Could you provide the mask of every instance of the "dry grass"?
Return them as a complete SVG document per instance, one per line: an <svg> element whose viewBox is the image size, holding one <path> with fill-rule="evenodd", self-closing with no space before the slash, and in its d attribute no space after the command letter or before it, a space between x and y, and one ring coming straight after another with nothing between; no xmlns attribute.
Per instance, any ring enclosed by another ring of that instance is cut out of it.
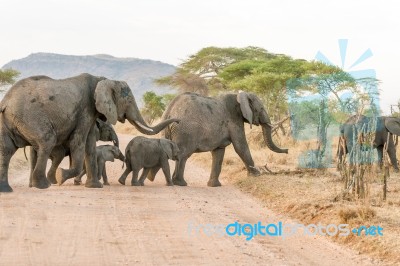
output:
<svg viewBox="0 0 400 266"><path fill-rule="evenodd" d="M376 174L370 188L370 196L364 201L342 199L338 201L332 200L343 190L343 182L335 168L329 168L325 170L313 169L298 169L298 156L305 150L314 148L316 144L310 141L298 142L282 139L276 141L279 146L289 148L289 154L277 154L262 146L257 131L262 130L255 128L251 130L247 127L247 137L254 161L259 167L268 163L268 167L276 173L272 175L265 174L258 177L249 177L241 160L230 145L226 150L221 177L224 180L234 184L243 191L251 194L261 200L265 206L278 212L289 216L305 224L313 223L330 224L348 223L351 228L363 225L367 226L378 225L384 228L382 236L355 236L351 234L346 237L335 237L333 240L351 247L359 251L381 259L389 264L396 264L400 259L400 174L392 174L388 181L389 192L386 202L382 200L382 185L381 174ZM191 159L205 166L208 171L211 166L211 153L194 154ZM332 147L332 151L336 154L336 147Z"/></svg>
<svg viewBox="0 0 400 266"><path fill-rule="evenodd" d="M279 154L271 152L268 148L264 147L260 133L262 128L254 127L250 130L247 126L246 133L253 158L257 166L267 165L276 174L270 175L265 174L258 177L249 177L241 160L231 145L226 149L221 176L222 179L235 185L245 192L251 194L262 201L265 206L305 224L313 223L330 224L348 223L351 228L363 225L367 226L378 225L384 228L382 236L355 236L351 234L346 237L331 237L335 241L382 260L386 263L396 265L400 259L400 174L392 174L388 181L388 192L387 201L382 201L382 183L381 174L376 174L370 188L370 195L364 202L350 199L333 200L341 192L344 186L339 174L334 167L323 170L317 169L298 169L298 157L303 151L317 148L315 141L295 141L288 137L278 139L274 138L279 147L289 148L289 154ZM195 154L189 159L203 165L209 172L211 169L211 153ZM128 123L116 125L117 132L135 135L142 135ZM337 139L334 139L332 146L333 157L335 157Z"/></svg>
<svg viewBox="0 0 400 266"><path fill-rule="evenodd" d="M343 183L338 172L333 168L325 170L312 169L306 170L297 168L299 155L305 150L316 148L316 143L311 141L297 142L287 137L275 140L278 146L289 148L289 154L276 154L264 147L260 135L261 129L254 126L251 130L247 128L247 137L254 161L259 167L268 163L268 167L276 173L272 175L262 175L258 177L248 177L243 163L230 145L226 150L221 177L224 181L233 183L243 191L251 194L261 200L266 207L289 216L305 224L312 223L331 224L348 223L350 227L364 225L379 225L384 228L384 236L373 237L369 236L355 236L351 234L346 237L335 237L333 240L351 247L359 251L381 259L390 264L397 264L400 260L400 174L392 174L388 181L388 192L386 201L382 201L382 184L381 175L377 174L371 184L369 197L364 201L344 200L332 201L343 190ZM23 149L19 149L13 157L10 164L10 174L22 169L28 169L29 165L23 153ZM211 166L211 153L202 153L193 155L191 159L202 165L209 171ZM134 136L143 135L128 123L122 124L118 122L115 128L117 132ZM336 153L336 147L332 146L332 151ZM159 135L149 137L161 137Z"/></svg>

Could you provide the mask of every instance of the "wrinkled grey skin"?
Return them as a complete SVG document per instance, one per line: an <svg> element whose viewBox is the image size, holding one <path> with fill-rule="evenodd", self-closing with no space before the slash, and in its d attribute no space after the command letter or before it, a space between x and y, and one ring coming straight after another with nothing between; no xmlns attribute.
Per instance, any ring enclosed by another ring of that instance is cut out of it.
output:
<svg viewBox="0 0 400 266"><path fill-rule="evenodd" d="M387 150L391 163L397 173L399 170L396 155L396 147L393 140L393 135L400 135L400 119L392 117L377 117L377 122L376 127L375 138L373 144L373 148L377 148L378 154L378 162L381 168L382 166L383 154L383 150L384 146L388 139L389 134L389 140L387 144ZM360 133L361 136L369 132L358 132L357 129L361 129L366 127L369 122L371 118L362 115L360 116L355 115L349 118L345 123L340 126L340 137L344 142L345 151L338 145L338 160L341 161L344 153L348 153L352 150L354 145L353 140L357 140ZM354 163L352 157L350 154L349 159L350 164Z"/></svg>
<svg viewBox="0 0 400 266"><path fill-rule="evenodd" d="M173 142L166 139L152 139L139 136L132 139L126 147L125 155L126 169L119 179L118 182L125 186L125 181L129 173L132 172L131 186L143 186L147 176L152 182L160 168L162 168L168 186L172 186L173 184L170 173L168 159L177 160L179 153L179 147ZM138 182L138 173L143 167L143 172Z"/></svg>
<svg viewBox="0 0 400 266"><path fill-rule="evenodd" d="M47 178L49 182L53 184L57 184L56 175L56 171L61 162L66 156L70 156L70 161L71 163L70 151L69 147L65 146L58 146L54 148L49 157L52 161L51 166L47 174ZM116 133L113 128L111 124L107 122L103 122L101 119L96 119L96 128L95 126L96 141L100 140L103 141L112 141L116 147L119 147L119 141ZM36 160L37 153L31 146L30 153L30 161L31 165L30 178L29 186L32 187L32 177L34 166L32 162Z"/></svg>
<svg viewBox="0 0 400 266"><path fill-rule="evenodd" d="M71 158L71 169L58 168L56 172L56 179L60 185L69 178L77 176L82 170L84 161L88 165L86 187L95 188L103 187L97 178L96 141L95 127L96 117L114 124L118 121L123 123L126 119L141 132L145 134L155 134L161 130L170 123L178 120L171 120L163 122L152 128L145 123L139 111L132 93L126 82L109 80L103 77L97 77L86 73L78 76L59 80L55 80L45 76L36 76L21 80L11 87L4 97L0 104L0 192L12 192L8 182L8 171L10 159L18 148L22 148L26 146L32 146L37 153L37 157L33 162L34 168L32 176L32 186L43 189L50 186L45 173L48 158L55 147L65 146L70 148Z"/></svg>
<svg viewBox="0 0 400 266"><path fill-rule="evenodd" d="M98 169L97 174L98 172L98 177L99 181L103 176L103 184L106 185L110 185L108 181L105 164L107 160L108 161L114 162L114 159L118 159L122 161L122 162L126 161L124 156L121 152L118 147L110 145L102 145L96 147L97 165ZM86 174L86 164L83 171L80 174L80 175L74 178L74 184L77 185L81 184L81 180L82 176Z"/></svg>
<svg viewBox="0 0 400 266"><path fill-rule="evenodd" d="M168 126L164 131L165 137L177 143L180 153L173 176L173 182L177 185L186 186L187 184L184 178L184 170L187 159L194 153L211 151L212 155L212 168L210 178L207 185L213 187L221 185L218 179L220 174L225 148L232 143L236 152L240 157L247 168L248 174L255 175L261 174L255 167L245 136L244 123L248 123L262 126L263 134L266 145L273 151L279 153L288 153L288 150L279 148L273 143L271 133L271 124L269 116L265 110L261 101L255 94L241 92L237 94L229 94L223 95L217 98L204 97L194 93L185 93L178 96L172 101L163 115L164 120L173 117L180 119L179 125L175 123Z"/></svg>

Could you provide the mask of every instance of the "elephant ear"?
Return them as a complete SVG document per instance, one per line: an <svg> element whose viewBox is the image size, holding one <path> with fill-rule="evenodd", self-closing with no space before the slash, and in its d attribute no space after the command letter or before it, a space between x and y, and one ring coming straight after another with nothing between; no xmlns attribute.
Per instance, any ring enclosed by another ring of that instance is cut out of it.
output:
<svg viewBox="0 0 400 266"><path fill-rule="evenodd" d="M238 95L237 93L237 100L240 105L241 111L243 116L250 124L250 128L252 127L253 119L253 114L252 110L250 106L250 100L248 94L242 91L239 91Z"/></svg>
<svg viewBox="0 0 400 266"><path fill-rule="evenodd" d="M173 160L173 155L172 146L170 142L168 140L164 139L160 139L160 144L163 151L167 154L168 158L169 159Z"/></svg>
<svg viewBox="0 0 400 266"><path fill-rule="evenodd" d="M96 125L94 128L96 139L96 141L100 140L100 133L99 129L97 125L97 122Z"/></svg>
<svg viewBox="0 0 400 266"><path fill-rule="evenodd" d="M386 118L384 124L385 122L385 126L389 132L395 135L400 135L400 119L396 118Z"/></svg>
<svg viewBox="0 0 400 266"><path fill-rule="evenodd" d="M117 120L117 109L116 104L114 100L113 93L113 89L115 85L114 81L108 80L103 80L99 82L98 83L95 90L95 103L97 111L104 115L107 119L107 121L114 125L116 124Z"/></svg>
<svg viewBox="0 0 400 266"><path fill-rule="evenodd" d="M109 161L114 162L114 154L113 147L115 146L106 145L101 147L103 148L102 150L102 154L103 158L105 161Z"/></svg>

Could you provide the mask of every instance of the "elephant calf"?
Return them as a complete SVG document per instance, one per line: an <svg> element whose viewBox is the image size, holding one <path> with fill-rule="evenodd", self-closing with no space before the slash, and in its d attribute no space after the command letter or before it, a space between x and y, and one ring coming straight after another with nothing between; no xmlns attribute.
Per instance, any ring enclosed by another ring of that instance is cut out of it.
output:
<svg viewBox="0 0 400 266"><path fill-rule="evenodd" d="M172 186L173 184L171 177L168 159L177 160L179 153L179 147L173 142L166 139L151 139L139 136L132 139L126 147L125 155L126 169L119 179L118 181L123 185L125 185L125 181L129 173L132 171L132 175L131 186L144 186L144 181L147 176L152 182L154 179L156 174L161 167L162 169L168 186ZM138 173L143 167L143 172L138 182Z"/></svg>
<svg viewBox="0 0 400 266"><path fill-rule="evenodd" d="M96 147L97 164L98 168L98 179L100 180L102 176L104 185L110 185L108 181L105 164L107 160L108 161L114 162L114 159L118 159L124 162L125 158L121 151L120 151L118 147L110 145L102 145ZM86 164L84 168L84 169L80 174L80 175L74 178L74 184L77 185L81 184L81 180L82 176L86 174Z"/></svg>

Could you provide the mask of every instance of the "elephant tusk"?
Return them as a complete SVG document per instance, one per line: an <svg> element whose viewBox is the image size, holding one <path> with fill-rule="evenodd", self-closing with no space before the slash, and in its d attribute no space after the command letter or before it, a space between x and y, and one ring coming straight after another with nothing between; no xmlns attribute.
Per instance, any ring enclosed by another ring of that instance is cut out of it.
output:
<svg viewBox="0 0 400 266"><path fill-rule="evenodd" d="M135 121L137 125L144 129L149 131L154 132L154 130L153 129L148 127L137 121Z"/></svg>

